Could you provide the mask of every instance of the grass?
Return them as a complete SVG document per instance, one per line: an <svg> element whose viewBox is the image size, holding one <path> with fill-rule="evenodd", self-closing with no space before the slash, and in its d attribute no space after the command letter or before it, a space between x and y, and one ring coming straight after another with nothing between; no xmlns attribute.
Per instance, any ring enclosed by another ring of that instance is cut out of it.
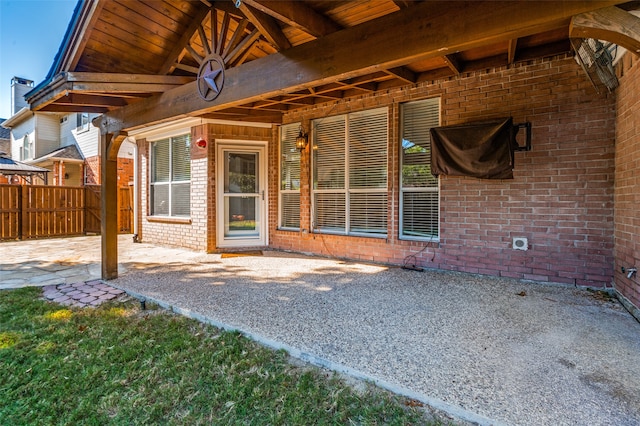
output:
<svg viewBox="0 0 640 426"><path fill-rule="evenodd" d="M92 424L147 424L298 425L389 424L393 425L430 424L426 411L413 401L398 397L368 385L363 389L352 388L336 375L320 369L292 364L286 353L265 348L237 333L227 332L162 310L140 311L138 303L113 303L96 308L70 309L40 299L40 289L28 288L0 292L0 424Z"/></svg>

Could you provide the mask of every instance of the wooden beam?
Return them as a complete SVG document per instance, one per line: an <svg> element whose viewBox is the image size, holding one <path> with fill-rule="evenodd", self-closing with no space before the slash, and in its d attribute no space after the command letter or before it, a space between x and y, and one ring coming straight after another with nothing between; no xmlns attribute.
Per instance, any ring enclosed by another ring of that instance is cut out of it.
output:
<svg viewBox="0 0 640 426"><path fill-rule="evenodd" d="M177 76L171 76L150 74L104 73L81 72L67 72L64 77L67 82L88 82L107 83L130 84L152 84L175 85L183 85L193 80L193 77Z"/></svg>
<svg viewBox="0 0 640 426"><path fill-rule="evenodd" d="M415 5L416 4L416 0L393 0L393 1L396 5L398 8L403 9L408 8Z"/></svg>
<svg viewBox="0 0 640 426"><path fill-rule="evenodd" d="M109 280L117 278L118 274L118 199L117 185L118 183L117 168L117 154L120 147L127 135L124 133L116 134L101 134L100 142L101 182L101 246L102 260L101 265L102 279Z"/></svg>
<svg viewBox="0 0 640 426"><path fill-rule="evenodd" d="M510 65L514 63L516 59L517 50L518 38L509 40L508 44L507 53L508 61L507 59L507 64Z"/></svg>
<svg viewBox="0 0 640 426"><path fill-rule="evenodd" d="M89 106L82 104L64 104L52 103L47 105L43 108L38 111L47 112L69 113L80 112L84 112L100 114L107 112L110 109L107 107Z"/></svg>
<svg viewBox="0 0 640 426"><path fill-rule="evenodd" d="M450 54L448 55L444 55L443 58L448 67L454 72L454 74L458 75L463 71L464 67L463 63L461 62L456 54Z"/></svg>
<svg viewBox="0 0 640 426"><path fill-rule="evenodd" d="M222 24L220 28L220 32L217 38L217 42L215 51L217 55L222 55L225 47L227 33L229 28L230 17L230 13L224 12L223 20Z"/></svg>
<svg viewBox="0 0 640 426"><path fill-rule="evenodd" d="M241 56L248 51L256 40L260 37L260 33L256 28L252 33L248 35L230 51L224 55L223 59L226 64L233 64L236 59Z"/></svg>
<svg viewBox="0 0 640 426"><path fill-rule="evenodd" d="M117 107L124 106L128 103L123 99L119 97L107 96L103 96L98 94L78 93L70 93L66 96L61 98L56 102L59 104L77 104L99 106L104 106Z"/></svg>
<svg viewBox="0 0 640 426"><path fill-rule="evenodd" d="M270 16L242 2L239 8L255 27L259 29L260 33L278 50L284 50L288 49L292 46L289 41L282 31L276 20Z"/></svg>
<svg viewBox="0 0 640 426"><path fill-rule="evenodd" d="M317 38L324 36L342 29L340 25L327 17L317 12L302 1L282 1L260 0L243 0L243 2L261 11L286 24L299 29Z"/></svg>
<svg viewBox="0 0 640 426"><path fill-rule="evenodd" d="M408 83L415 83L417 80L417 74L412 71L408 68L403 66L404 67L397 67L385 70L387 73L404 81Z"/></svg>
<svg viewBox="0 0 640 426"><path fill-rule="evenodd" d="M232 36L232 37L227 46L226 53L235 48L243 39L246 35L245 31L249 23L249 20L243 17L238 24Z"/></svg>
<svg viewBox="0 0 640 426"><path fill-rule="evenodd" d="M582 13L573 17L571 21L569 34L571 38L591 38L609 41L623 47L640 57L640 18L637 17L617 7L609 7L593 11Z"/></svg>
<svg viewBox="0 0 640 426"><path fill-rule="evenodd" d="M99 73L81 72L70 72L58 74L51 83L38 92L29 97L28 101L33 111L42 110L49 104L55 102L62 97L71 92L95 92L131 94L137 93L141 94L160 93L193 81L195 77L134 74Z"/></svg>
<svg viewBox="0 0 640 426"><path fill-rule="evenodd" d="M461 51L534 34L541 28L549 28L554 22L561 27L571 16L619 2L606 0L547 2L543 8L535 2L503 1L498 9L493 2L424 2L411 8L399 11L275 54L246 63L241 66L226 70L224 87L216 99L209 103L198 96L196 81L111 112L103 116L109 127L123 125L122 129L132 129L184 116L205 113L319 85L406 65L412 62L440 56L449 52Z"/></svg>

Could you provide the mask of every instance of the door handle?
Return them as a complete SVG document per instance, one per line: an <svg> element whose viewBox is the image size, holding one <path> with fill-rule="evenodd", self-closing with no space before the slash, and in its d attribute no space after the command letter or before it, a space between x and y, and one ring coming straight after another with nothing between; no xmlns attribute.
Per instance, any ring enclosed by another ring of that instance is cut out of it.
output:
<svg viewBox="0 0 640 426"><path fill-rule="evenodd" d="M265 198L265 191L263 190L262 189L261 194L262 200L266 199Z"/></svg>

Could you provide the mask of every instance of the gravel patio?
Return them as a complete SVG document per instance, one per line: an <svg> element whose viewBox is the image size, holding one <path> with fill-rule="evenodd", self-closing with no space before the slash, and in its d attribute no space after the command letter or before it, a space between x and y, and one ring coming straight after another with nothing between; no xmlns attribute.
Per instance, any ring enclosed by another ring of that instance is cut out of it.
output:
<svg viewBox="0 0 640 426"><path fill-rule="evenodd" d="M229 257L133 243L128 235L119 237L120 277L107 283L143 299L227 329L236 329L271 347L287 349L296 358L365 379L444 411L454 418L479 424L538 425L640 425L640 325L617 301L600 292L499 278L432 270L422 272L265 250L262 255ZM81 237L64 239L0 243L0 289L29 285L50 286L99 279L100 237Z"/></svg>

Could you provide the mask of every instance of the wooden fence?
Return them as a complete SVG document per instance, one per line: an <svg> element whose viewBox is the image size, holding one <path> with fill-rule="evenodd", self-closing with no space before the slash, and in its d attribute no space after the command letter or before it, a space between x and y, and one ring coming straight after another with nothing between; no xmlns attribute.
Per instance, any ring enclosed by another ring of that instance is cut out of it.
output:
<svg viewBox="0 0 640 426"><path fill-rule="evenodd" d="M7 240L54 237L81 235L87 233L100 233L100 186L82 187L72 187L29 185L0 185L0 240ZM132 188L119 188L119 215L118 220L120 233L130 233L132 229Z"/></svg>

